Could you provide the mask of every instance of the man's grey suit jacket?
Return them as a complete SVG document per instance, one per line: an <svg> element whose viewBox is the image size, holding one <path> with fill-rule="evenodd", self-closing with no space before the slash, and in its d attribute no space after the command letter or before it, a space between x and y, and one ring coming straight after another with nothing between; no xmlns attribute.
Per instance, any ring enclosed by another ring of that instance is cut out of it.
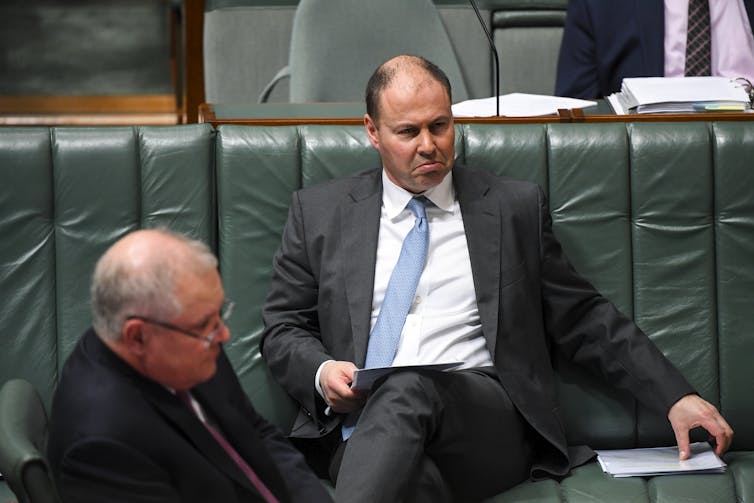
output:
<svg viewBox="0 0 754 503"><path fill-rule="evenodd" d="M545 452L538 452L538 464L547 473L560 475L589 458L585 451L569 460L565 433L557 401L551 351L558 350L567 358L607 376L611 384L627 390L663 414L682 396L694 390L644 334L572 269L551 229L551 219L544 194L536 184L506 179L483 171L457 165L453 170L453 181L463 217L483 334L504 388L525 419L549 444ZM274 376L303 408L291 434L295 437L320 437L335 428L340 418L324 416L324 404L314 388L314 375L322 362L329 359L352 361L359 367L364 365L369 331L382 194L381 170L377 169L301 190L294 194L280 248L275 256L272 284L264 310L265 332L261 349Z"/></svg>

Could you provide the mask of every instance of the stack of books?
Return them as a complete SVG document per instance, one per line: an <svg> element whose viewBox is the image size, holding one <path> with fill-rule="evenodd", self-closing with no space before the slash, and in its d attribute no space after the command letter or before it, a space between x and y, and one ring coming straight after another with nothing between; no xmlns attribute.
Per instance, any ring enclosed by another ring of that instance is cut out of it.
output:
<svg viewBox="0 0 754 503"><path fill-rule="evenodd" d="M607 99L616 114L645 113L729 112L744 112L751 111L750 97L745 85L738 79L708 76L706 77L659 77L627 78L623 79L621 92L610 95Z"/></svg>

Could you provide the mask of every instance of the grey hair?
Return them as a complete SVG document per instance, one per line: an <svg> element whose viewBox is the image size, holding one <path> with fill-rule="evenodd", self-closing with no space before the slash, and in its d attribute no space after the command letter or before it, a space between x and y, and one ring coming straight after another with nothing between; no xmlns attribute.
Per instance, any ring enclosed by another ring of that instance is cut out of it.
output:
<svg viewBox="0 0 754 503"><path fill-rule="evenodd" d="M176 295L175 282L179 272L184 271L200 273L217 268L217 259L206 244L166 229L156 229L156 231L183 244L188 254L184 259L169 253L153 253L145 267L135 267L128 261L107 251L99 260L95 268L91 288L92 310L92 324L99 336L116 341L128 316L141 316L162 319L170 319L178 315L182 307Z"/></svg>

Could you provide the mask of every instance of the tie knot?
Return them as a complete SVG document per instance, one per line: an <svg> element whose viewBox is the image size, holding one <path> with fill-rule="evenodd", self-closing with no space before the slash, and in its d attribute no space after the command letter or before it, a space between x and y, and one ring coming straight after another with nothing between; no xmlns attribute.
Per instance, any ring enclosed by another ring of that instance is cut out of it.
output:
<svg viewBox="0 0 754 503"><path fill-rule="evenodd" d="M423 195L419 197L414 197L408 202L407 206L414 214L418 218L426 218L425 207L427 200Z"/></svg>

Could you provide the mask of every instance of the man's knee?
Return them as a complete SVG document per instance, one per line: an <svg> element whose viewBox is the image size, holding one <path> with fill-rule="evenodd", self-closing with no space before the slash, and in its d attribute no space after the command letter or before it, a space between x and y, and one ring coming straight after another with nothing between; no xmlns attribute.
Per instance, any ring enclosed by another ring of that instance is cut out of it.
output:
<svg viewBox="0 0 754 503"><path fill-rule="evenodd" d="M422 400L426 399L433 400L437 398L437 391L431 375L424 372L411 370L393 372L376 383L371 392L370 400L383 396L388 396L392 399L399 400L409 400L415 404L417 400Z"/></svg>

